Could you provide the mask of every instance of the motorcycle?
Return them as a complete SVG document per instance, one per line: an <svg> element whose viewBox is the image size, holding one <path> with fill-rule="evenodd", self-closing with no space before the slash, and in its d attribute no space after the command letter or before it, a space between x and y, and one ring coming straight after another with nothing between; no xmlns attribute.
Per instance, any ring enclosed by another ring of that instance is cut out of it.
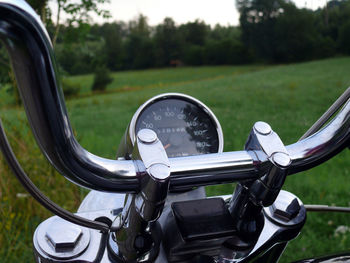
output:
<svg viewBox="0 0 350 263"><path fill-rule="evenodd" d="M212 263L217 262L277 262L288 243L299 234L305 222L307 210L332 210L349 212L348 208L331 208L320 206L307 206L295 195L281 189L287 176L312 168L333 157L350 144L350 92L349 88L298 142L286 146L275 131L266 122L256 122L248 136L244 151L223 152L223 133L219 122L211 110L197 99L180 93L167 93L151 98L136 111L121 141L115 161L100 157L87 151L78 143L71 128L58 78L57 69L50 40L42 22L28 4L20 0L0 0L0 37L8 50L28 119L39 147L53 166L70 181L92 190L83 201L75 214L68 212L51 201L32 183L19 164L9 144L2 126L0 130L0 144L2 152L14 173L31 195L45 207L56 215L42 222L37 228L33 237L34 257L37 262L190 262ZM236 182L237 186L231 195L207 197L203 186ZM315 260L311 259L299 262L350 262L350 253Z"/></svg>

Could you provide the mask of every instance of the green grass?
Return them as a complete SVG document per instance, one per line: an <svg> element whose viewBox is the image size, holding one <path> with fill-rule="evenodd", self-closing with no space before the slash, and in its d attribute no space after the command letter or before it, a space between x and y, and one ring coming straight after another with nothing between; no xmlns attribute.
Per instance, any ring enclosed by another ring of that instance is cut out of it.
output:
<svg viewBox="0 0 350 263"><path fill-rule="evenodd" d="M207 67L195 67L175 68L155 69L144 71L128 71L120 73L112 73L111 75L114 80L111 84L107 86L107 90L138 90L145 87L162 87L174 84L185 84L194 81L218 78L235 75L238 75L246 72L250 72L262 69L263 66L256 65L252 66L245 66L235 67L229 66ZM91 92L91 87L93 79L93 75L89 75L75 76L70 78L73 83L78 83L82 86L81 94L87 94Z"/></svg>
<svg viewBox="0 0 350 263"><path fill-rule="evenodd" d="M151 97L163 92L181 92L194 96L211 108L221 122L225 139L225 151L242 150L252 125L259 120L268 122L279 135L286 145L295 142L350 84L350 58L337 58L333 59L297 64L275 66L209 67L151 70L113 73L114 81L108 88L106 94L91 94L89 89L92 79L92 75L72 77L73 81L81 82L83 98L68 100L67 106L73 127L80 143L92 153L113 159L121 137L138 106ZM49 215L29 198L17 198L16 193L23 191L4 165L0 165L0 220L6 223L0 233L0 262L32 262L31 245L31 238L36 225ZM33 140L25 123L25 117L21 110L7 106L0 113L9 131L16 135L11 138L18 154L27 171L49 196L59 203L72 210L76 209L84 193L55 173L44 161L37 148L33 146ZM334 159L312 170L288 177L284 189L293 192L306 203L325 204L350 205L350 190L349 169L350 151L344 151ZM309 213L306 225L298 238L290 243L280 262L288 262L304 257L309 257L350 249L350 233L338 236L333 235L335 230L339 225L349 225L350 216L336 213L330 214ZM206 191L211 195L232 193L234 185L210 186ZM24 141L17 139L24 136Z"/></svg>

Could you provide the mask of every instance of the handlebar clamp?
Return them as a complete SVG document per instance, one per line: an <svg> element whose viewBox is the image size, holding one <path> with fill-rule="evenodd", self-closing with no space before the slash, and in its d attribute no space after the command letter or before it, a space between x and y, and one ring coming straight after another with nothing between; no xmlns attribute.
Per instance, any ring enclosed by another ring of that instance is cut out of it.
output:
<svg viewBox="0 0 350 263"><path fill-rule="evenodd" d="M125 205L121 214L116 219L112 225L111 230L111 234L108 245L109 251L109 255L118 262L136 262L139 257L147 257L148 259L141 262L153 262L157 256L159 251L161 236L162 234L157 220L161 214L168 194L170 179L170 164L164 148L161 142L154 131L147 129L143 129L137 133L137 141L131 156L138 168L138 176L141 191L137 194L128 194L125 198Z"/></svg>
<svg viewBox="0 0 350 263"><path fill-rule="evenodd" d="M278 135L271 129L270 125L264 122L256 122L253 127L246 143L245 148L252 156L254 163L258 163L258 172L263 174L249 186L251 199L256 205L265 206L263 207L269 206L274 202L284 182L287 175L287 170L291 163L291 159L283 143ZM267 167L259 167L259 164L264 162Z"/></svg>

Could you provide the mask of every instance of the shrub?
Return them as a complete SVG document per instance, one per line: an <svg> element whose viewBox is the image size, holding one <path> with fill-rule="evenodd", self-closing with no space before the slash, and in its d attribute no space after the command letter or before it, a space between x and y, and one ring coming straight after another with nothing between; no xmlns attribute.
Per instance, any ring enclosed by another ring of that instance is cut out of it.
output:
<svg viewBox="0 0 350 263"><path fill-rule="evenodd" d="M102 66L103 67L97 67L96 71L95 69L94 79L92 87L92 91L103 91L106 89L107 85L111 83L113 80L113 79L110 75L110 73L108 69L106 67Z"/></svg>

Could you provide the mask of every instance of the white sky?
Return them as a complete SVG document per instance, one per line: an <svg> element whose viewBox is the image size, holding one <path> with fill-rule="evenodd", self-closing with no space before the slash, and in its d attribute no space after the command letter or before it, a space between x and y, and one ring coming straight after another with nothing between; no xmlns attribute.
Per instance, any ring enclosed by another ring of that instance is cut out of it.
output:
<svg viewBox="0 0 350 263"><path fill-rule="evenodd" d="M238 25L239 15L235 7L235 0L161 0L110 0L111 4L106 4L102 7L111 11L112 18L108 20L93 16L93 21L99 23L117 21L123 21L127 22L141 14L147 16L150 25L156 25L162 22L165 17L172 17L177 24L185 23L189 21L193 21L197 19L204 20L206 24L209 24L213 26L218 23L222 25ZM295 0L296 5L299 7L305 7L315 9L325 5L326 0ZM53 15L55 15L55 1L49 1L53 11Z"/></svg>

